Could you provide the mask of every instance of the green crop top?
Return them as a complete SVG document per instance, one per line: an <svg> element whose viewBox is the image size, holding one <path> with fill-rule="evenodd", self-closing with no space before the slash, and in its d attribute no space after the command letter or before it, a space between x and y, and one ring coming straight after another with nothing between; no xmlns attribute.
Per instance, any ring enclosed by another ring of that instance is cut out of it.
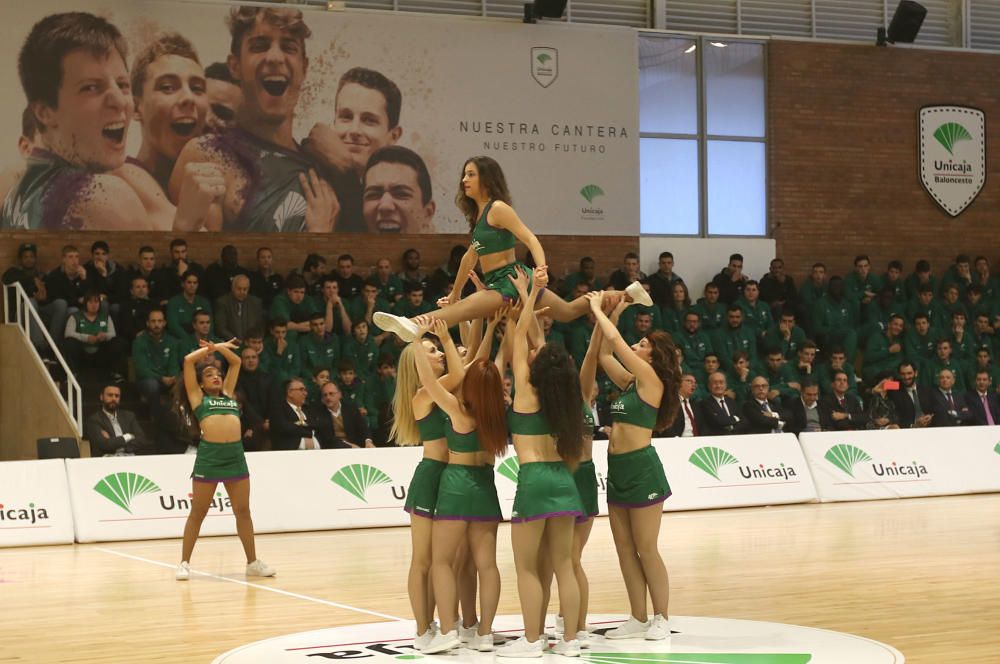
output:
<svg viewBox="0 0 1000 664"><path fill-rule="evenodd" d="M510 434L527 435L551 435L551 428L540 411L532 413L521 413L514 411L512 407L507 413L507 423Z"/></svg>
<svg viewBox="0 0 1000 664"><path fill-rule="evenodd" d="M460 433L455 430L449 417L445 416L445 422L447 426L445 430L445 434L449 451L459 453L480 452L481 448L476 429L467 433Z"/></svg>
<svg viewBox="0 0 1000 664"><path fill-rule="evenodd" d="M200 421L211 415L230 414L240 417L240 409L236 400L230 397L223 395L217 396L205 395L195 411L196 418Z"/></svg>
<svg viewBox="0 0 1000 664"><path fill-rule="evenodd" d="M643 401L637 392L635 380L633 381L611 405L610 410L615 421L630 424L651 430L655 428L659 409Z"/></svg>
<svg viewBox="0 0 1000 664"><path fill-rule="evenodd" d="M472 245L478 255L492 254L514 248L517 240L509 230L490 226L487 221L487 215L492 206L494 201L489 201L485 207L472 232Z"/></svg>
<svg viewBox="0 0 1000 664"><path fill-rule="evenodd" d="M416 422L420 436L421 442L425 442L437 440L447 437L447 432L448 424L447 415L439 408L435 404L429 414Z"/></svg>

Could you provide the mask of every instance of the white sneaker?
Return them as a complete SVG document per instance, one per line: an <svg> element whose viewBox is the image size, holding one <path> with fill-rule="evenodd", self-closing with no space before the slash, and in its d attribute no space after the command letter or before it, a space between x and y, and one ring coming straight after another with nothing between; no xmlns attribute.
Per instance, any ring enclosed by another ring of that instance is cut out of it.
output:
<svg viewBox="0 0 1000 664"><path fill-rule="evenodd" d="M523 658L542 658L544 649L547 644L540 638L534 642L530 642L523 636L502 646L495 651L496 657Z"/></svg>
<svg viewBox="0 0 1000 664"><path fill-rule="evenodd" d="M266 563L259 559L258 559L247 565L246 570L246 576L271 577L276 576L276 570L268 566Z"/></svg>
<svg viewBox="0 0 1000 664"><path fill-rule="evenodd" d="M660 614L656 614L653 618L649 627L645 635L645 640L663 640L669 638L671 634L667 619Z"/></svg>
<svg viewBox="0 0 1000 664"><path fill-rule="evenodd" d="M649 622L642 622L631 616L630 616L627 621L605 633L605 638L610 639L644 638L649 626Z"/></svg>
<svg viewBox="0 0 1000 664"><path fill-rule="evenodd" d="M418 326L407 318L390 314L386 312L375 312L373 315L373 323L384 331L393 332L402 340L408 343L414 341L418 330Z"/></svg>
<svg viewBox="0 0 1000 664"><path fill-rule="evenodd" d="M418 651L423 652L426 647L431 643L436 634L436 630L431 626L422 634L417 635L414 639L414 648Z"/></svg>
<svg viewBox="0 0 1000 664"><path fill-rule="evenodd" d="M457 625L458 633L462 644L468 644L470 641L478 636L479 621L478 621L468 628L462 626L460 622Z"/></svg>
<svg viewBox="0 0 1000 664"><path fill-rule="evenodd" d="M577 631L576 639L579 643L580 648L585 649L589 649L591 646L591 633L585 630Z"/></svg>
<svg viewBox="0 0 1000 664"><path fill-rule="evenodd" d="M445 633L439 633L434 636L427 645L421 651L422 653L429 654L444 652L452 649L460 645L460 641L457 630L453 629L452 631Z"/></svg>
<svg viewBox="0 0 1000 664"><path fill-rule="evenodd" d="M578 640L574 639L569 641L563 640L559 640L552 649L552 653L563 655L569 657L580 657L580 645Z"/></svg>
<svg viewBox="0 0 1000 664"><path fill-rule="evenodd" d="M190 567L188 562L182 561L177 567L175 573L175 579L180 581L183 580L189 580L190 576Z"/></svg>
<svg viewBox="0 0 1000 664"><path fill-rule="evenodd" d="M476 650L480 652L490 652L494 650L494 641L492 632L485 635L479 635L478 633L468 640L467 647L472 650Z"/></svg>
<svg viewBox="0 0 1000 664"><path fill-rule="evenodd" d="M626 295L630 297L633 304L639 304L645 306L652 306L653 303L650 294L645 290L640 282L636 281L630 284L625 290Z"/></svg>

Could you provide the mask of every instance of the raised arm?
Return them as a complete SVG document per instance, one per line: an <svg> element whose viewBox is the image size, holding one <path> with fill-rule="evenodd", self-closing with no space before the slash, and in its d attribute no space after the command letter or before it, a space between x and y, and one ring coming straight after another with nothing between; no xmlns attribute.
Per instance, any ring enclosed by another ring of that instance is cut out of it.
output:
<svg viewBox="0 0 1000 664"><path fill-rule="evenodd" d="M418 350L414 355L415 365L423 388L433 401L453 419L457 417L464 417L456 397L443 387L435 377L425 352ZM430 326L425 320L422 324L418 324L417 340L421 339L429 330Z"/></svg>
<svg viewBox="0 0 1000 664"><path fill-rule="evenodd" d="M628 344L624 340L614 323L609 319L602 309L599 297L591 297L587 295L596 319L596 324L600 327L605 338L608 342L614 355L620 360L626 371L636 377L640 382L644 382L648 385L653 381L660 382L651 364L638 357ZM610 377L618 384L621 374L617 377L608 372ZM602 365L608 371L608 365L604 364L602 356Z"/></svg>
<svg viewBox="0 0 1000 664"><path fill-rule="evenodd" d="M486 328L481 339L478 340L478 345L474 351L470 348L467 356L469 364L478 359L489 359L490 353L492 349L492 341L494 337L497 325L502 320L510 314L510 304L505 304L492 314L487 321Z"/></svg>
<svg viewBox="0 0 1000 664"><path fill-rule="evenodd" d="M183 364L183 372L184 384L188 398L189 404L193 412L201 404L204 394L197 381L197 373L195 369L197 362L207 356L211 352L210 345L205 345L191 352L185 356Z"/></svg>
<svg viewBox="0 0 1000 664"><path fill-rule="evenodd" d="M465 375L465 367L456 347L448 331L447 323L440 319L429 319L431 332L441 341L445 356L448 373L436 382L449 392L453 392L461 383Z"/></svg>
<svg viewBox="0 0 1000 664"><path fill-rule="evenodd" d="M226 342L215 344L208 344L213 352L217 352L225 358L229 366L223 386L223 393L231 397L234 397L239 374L242 362L240 356L233 351L239 346L235 337Z"/></svg>
<svg viewBox="0 0 1000 664"><path fill-rule="evenodd" d="M528 394L532 392L529 388L529 366L528 362L529 348L528 330L534 326L535 317L534 307L538 294L545 283L540 286L537 282L532 286L530 295L527 290L528 284L527 275L519 269L516 276L509 277L514 284L523 303L523 308L514 331L511 361L515 384L515 397ZM535 279L541 274L546 284L545 273L541 270L536 270Z"/></svg>
<svg viewBox="0 0 1000 664"><path fill-rule="evenodd" d="M503 228L509 231L522 243L528 248L537 266L547 271L544 249L535 235L522 221L512 207L502 201L497 201L490 209L487 220L490 225Z"/></svg>
<svg viewBox="0 0 1000 664"><path fill-rule="evenodd" d="M462 258L458 269L452 291L448 296L449 302L454 303L459 301L463 289L468 278L469 273L475 266L478 260L478 256L474 248L470 246Z"/></svg>
<svg viewBox="0 0 1000 664"><path fill-rule="evenodd" d="M603 334L599 325L593 330L587 352L579 370L581 393L584 403L589 407L594 395L594 384L596 380L597 369L599 358L600 350L603 344Z"/></svg>

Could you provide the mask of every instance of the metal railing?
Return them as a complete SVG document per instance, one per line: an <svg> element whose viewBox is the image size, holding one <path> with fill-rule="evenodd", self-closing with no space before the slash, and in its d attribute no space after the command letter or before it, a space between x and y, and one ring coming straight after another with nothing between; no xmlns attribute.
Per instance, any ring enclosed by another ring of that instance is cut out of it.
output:
<svg viewBox="0 0 1000 664"><path fill-rule="evenodd" d="M82 390L64 357L50 335L38 312L35 308L20 283L15 282L4 286L5 305L4 323L10 325L17 325L25 335L33 352L44 367L44 362L32 339L34 326L38 329L66 377L63 391L46 370L45 375L62 398L68 414L73 422L77 435L82 435Z"/></svg>

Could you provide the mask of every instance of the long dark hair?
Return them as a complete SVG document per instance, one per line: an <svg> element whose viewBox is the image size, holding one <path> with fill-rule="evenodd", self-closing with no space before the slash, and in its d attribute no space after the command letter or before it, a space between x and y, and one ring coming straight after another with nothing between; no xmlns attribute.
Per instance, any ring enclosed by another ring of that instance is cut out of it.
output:
<svg viewBox="0 0 1000 664"><path fill-rule="evenodd" d="M480 186L488 195L490 199L503 201L512 206L512 200L504 174L498 162L489 156L475 156L466 160L463 164L456 196L456 204L463 213L469 223L471 232L475 225L479 214L478 203L472 198L465 195L462 180L467 165L472 162L477 168Z"/></svg>
<svg viewBox="0 0 1000 664"><path fill-rule="evenodd" d="M462 398L469 413L476 422L479 440L483 450L496 458L506 453L508 433L506 423L505 405L502 378L494 363L484 358L475 360L467 369L462 386Z"/></svg>
<svg viewBox="0 0 1000 664"><path fill-rule="evenodd" d="M583 437L582 400L579 375L573 360L563 346L556 344L543 344L530 366L529 381L537 392L541 413L556 440L557 450L561 458L572 466L576 465L583 453Z"/></svg>
<svg viewBox="0 0 1000 664"><path fill-rule="evenodd" d="M656 430L661 431L666 429L675 421L679 408L678 390L682 374L677 357L676 346L672 338L668 333L661 330L653 330L646 335L646 339L650 342L652 350L652 359L651 364L657 376L663 385L663 393L657 415Z"/></svg>

